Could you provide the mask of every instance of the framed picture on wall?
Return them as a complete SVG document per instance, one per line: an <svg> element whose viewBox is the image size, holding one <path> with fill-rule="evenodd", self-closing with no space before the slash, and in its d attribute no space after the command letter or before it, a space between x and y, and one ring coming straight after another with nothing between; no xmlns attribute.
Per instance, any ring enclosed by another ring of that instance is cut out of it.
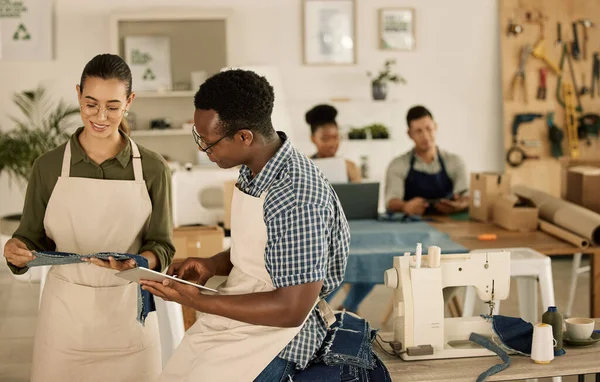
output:
<svg viewBox="0 0 600 382"><path fill-rule="evenodd" d="M348 65L356 63L355 0L302 0L303 26L303 60L305 65Z"/></svg>
<svg viewBox="0 0 600 382"><path fill-rule="evenodd" d="M415 49L416 42L415 35L415 13L413 9L407 8L383 8L379 10L379 46L381 50L388 50L411 51Z"/></svg>
<svg viewBox="0 0 600 382"><path fill-rule="evenodd" d="M147 91L172 91L170 40L168 36L125 36L125 59L131 69L132 77L133 90L138 92Z"/></svg>

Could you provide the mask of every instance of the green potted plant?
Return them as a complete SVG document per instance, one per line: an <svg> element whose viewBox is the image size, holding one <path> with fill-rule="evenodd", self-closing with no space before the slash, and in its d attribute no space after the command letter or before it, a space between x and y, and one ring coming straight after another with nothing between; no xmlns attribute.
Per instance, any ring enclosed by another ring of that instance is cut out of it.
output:
<svg viewBox="0 0 600 382"><path fill-rule="evenodd" d="M56 103L50 100L43 87L39 87L34 90L28 90L13 94L13 100L23 115L23 119L11 117L12 121L16 124L14 128L6 132L0 132L0 176L5 172L10 178L11 182L15 181L21 186L25 186L30 176L34 160L41 155L63 143L69 139L69 135L66 130L69 126L69 118L79 113L79 108L67 104L61 100ZM10 236L18 226L21 214L5 216L0 218L0 233Z"/></svg>
<svg viewBox="0 0 600 382"><path fill-rule="evenodd" d="M389 129L384 125L379 123L375 123L365 127L365 131L366 130L370 131L371 137L373 139L389 139Z"/></svg>
<svg viewBox="0 0 600 382"><path fill-rule="evenodd" d="M375 77L370 71L366 74L371 78L372 90L372 96L374 100L385 100L387 96L388 90L388 82L405 84L406 82L405 78L397 74L392 73L391 68L397 62L393 59L389 59L384 62L384 66Z"/></svg>
<svg viewBox="0 0 600 382"><path fill-rule="evenodd" d="M365 129L366 128L351 128L349 132L348 133L348 138L351 140L363 140L367 138L367 133Z"/></svg>

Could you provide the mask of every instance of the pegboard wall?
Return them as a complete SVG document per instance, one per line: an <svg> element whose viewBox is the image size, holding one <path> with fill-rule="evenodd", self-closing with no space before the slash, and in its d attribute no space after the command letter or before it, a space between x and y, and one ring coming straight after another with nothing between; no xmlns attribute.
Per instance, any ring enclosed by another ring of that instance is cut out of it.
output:
<svg viewBox="0 0 600 382"><path fill-rule="evenodd" d="M523 184L543 190L558 197L561 192L561 167L571 159L600 159L600 140L597 135L600 124L600 81L597 75L600 68L600 0L500 0L501 53L505 162L505 170L512 175L513 184ZM513 125L517 115L521 121L514 135ZM548 127L548 113L553 113L553 128ZM542 85L545 72L545 96ZM562 141L556 139L562 135ZM526 158L518 165L521 158ZM509 161L516 165L511 167Z"/></svg>

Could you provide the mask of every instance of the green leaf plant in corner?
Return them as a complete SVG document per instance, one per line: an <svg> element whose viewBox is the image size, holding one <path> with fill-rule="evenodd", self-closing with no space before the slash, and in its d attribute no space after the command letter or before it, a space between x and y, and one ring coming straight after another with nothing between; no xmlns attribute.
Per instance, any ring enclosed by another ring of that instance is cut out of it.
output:
<svg viewBox="0 0 600 382"><path fill-rule="evenodd" d="M17 180L22 184L26 183L30 176L33 163L37 157L67 141L70 135L66 130L70 127L69 118L79 113L79 107L69 105L61 100L54 102L47 96L46 91L43 87L39 87L34 90L28 90L13 94L13 100L23 115L22 118L9 117L16 124L12 130L0 131L0 174L7 173L11 179Z"/></svg>

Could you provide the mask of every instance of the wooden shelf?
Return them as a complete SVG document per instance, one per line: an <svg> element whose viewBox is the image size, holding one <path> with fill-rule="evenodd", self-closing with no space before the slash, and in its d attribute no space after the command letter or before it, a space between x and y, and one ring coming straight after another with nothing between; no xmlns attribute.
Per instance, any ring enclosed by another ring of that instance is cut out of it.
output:
<svg viewBox="0 0 600 382"><path fill-rule="evenodd" d="M192 134L190 130L186 129L148 129L144 130L131 130L131 137L143 137L164 136L184 136L188 135L191 137Z"/></svg>
<svg viewBox="0 0 600 382"><path fill-rule="evenodd" d="M196 91L165 91L163 92L137 92L136 95L137 98L194 98Z"/></svg>

